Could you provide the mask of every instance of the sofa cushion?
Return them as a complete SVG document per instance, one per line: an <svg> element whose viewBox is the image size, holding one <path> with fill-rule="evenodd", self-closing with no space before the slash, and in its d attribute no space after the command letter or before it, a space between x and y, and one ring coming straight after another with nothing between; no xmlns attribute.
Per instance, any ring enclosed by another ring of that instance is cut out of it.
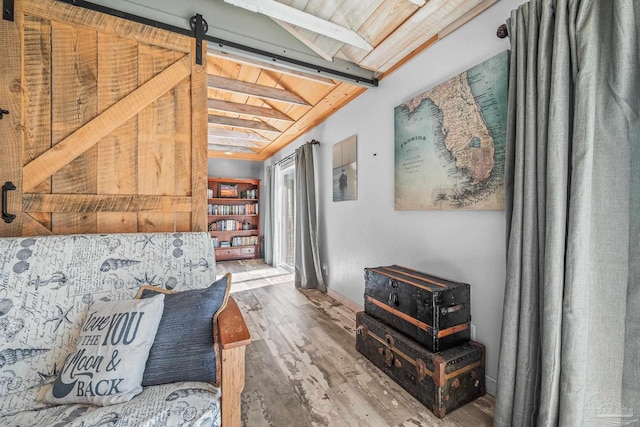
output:
<svg viewBox="0 0 640 427"><path fill-rule="evenodd" d="M147 300L136 300L105 302L101 301L94 302L90 307L78 339L75 351L68 356L52 386L47 392L46 400L53 404L88 403L99 406L105 406L128 401L142 391L141 383L145 364L156 334L164 305L164 294L159 294Z"/></svg>
<svg viewBox="0 0 640 427"><path fill-rule="evenodd" d="M153 426L220 427L220 390L210 384L199 382L182 382L142 388L143 392L129 402L102 407L84 404L62 405L45 408L35 411L24 411L5 416L0 416L0 426L25 427L34 426L69 427L110 426L125 427Z"/></svg>
<svg viewBox="0 0 640 427"><path fill-rule="evenodd" d="M142 383L145 386L182 381L198 381L213 382L218 386L220 373L218 345L214 335L218 331L214 327L218 314L226 304L231 283L231 275L227 274L207 288L203 289L189 290L175 293L151 286L144 286L139 289L138 297L143 298L153 297L159 293L165 293L165 303L161 321L147 361Z"/></svg>

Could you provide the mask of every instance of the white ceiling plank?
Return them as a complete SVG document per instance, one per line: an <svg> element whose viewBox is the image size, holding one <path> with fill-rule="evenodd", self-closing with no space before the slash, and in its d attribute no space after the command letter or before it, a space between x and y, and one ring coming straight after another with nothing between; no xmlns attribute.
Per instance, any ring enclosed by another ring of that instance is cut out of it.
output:
<svg viewBox="0 0 640 427"><path fill-rule="evenodd" d="M273 20L280 25L284 29L304 44L321 57L327 61L333 61L333 56L323 50L315 43L305 36L302 32L298 30L295 26L283 21L276 19Z"/></svg>
<svg viewBox="0 0 640 427"><path fill-rule="evenodd" d="M379 72L385 72L420 47L428 40L437 35L439 31L443 29L483 1L481 0L429 0L423 7L419 9L402 25L364 58L359 64L362 67Z"/></svg>
<svg viewBox="0 0 640 427"><path fill-rule="evenodd" d="M424 6L426 4L426 0L406 0L409 1L411 3L416 5L420 7Z"/></svg>
<svg viewBox="0 0 640 427"><path fill-rule="evenodd" d="M367 50L372 50L373 48L367 41L354 31L348 28L333 23L297 9L278 2L274 0L224 0L225 2L244 9L263 14L275 19L283 21L348 44Z"/></svg>

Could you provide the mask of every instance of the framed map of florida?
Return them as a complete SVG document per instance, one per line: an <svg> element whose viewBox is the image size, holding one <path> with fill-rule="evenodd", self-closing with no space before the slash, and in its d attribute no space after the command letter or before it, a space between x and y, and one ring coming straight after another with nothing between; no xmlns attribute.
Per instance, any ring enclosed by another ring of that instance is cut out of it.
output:
<svg viewBox="0 0 640 427"><path fill-rule="evenodd" d="M505 51L414 98L396 107L394 111L395 131L395 210L502 210L504 206L504 173L508 85L509 75L509 52Z"/></svg>

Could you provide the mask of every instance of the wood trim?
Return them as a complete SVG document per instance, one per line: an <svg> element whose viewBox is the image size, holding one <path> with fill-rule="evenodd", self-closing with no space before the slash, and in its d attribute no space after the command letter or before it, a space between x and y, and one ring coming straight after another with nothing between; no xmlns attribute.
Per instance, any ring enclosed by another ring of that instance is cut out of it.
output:
<svg viewBox="0 0 640 427"><path fill-rule="evenodd" d="M453 371L447 374L445 374L445 380L461 375L484 364L484 360L479 360L465 367L455 371Z"/></svg>
<svg viewBox="0 0 640 427"><path fill-rule="evenodd" d="M427 324L409 316L408 315L381 302L375 299L368 295L366 298L368 302L369 302L405 321L417 327L426 331L431 331L434 329Z"/></svg>
<svg viewBox="0 0 640 427"><path fill-rule="evenodd" d="M438 337L441 338L451 335L458 332L463 331L469 328L469 323L463 323L465 324L456 325L452 327L442 330L438 332Z"/></svg>
<svg viewBox="0 0 640 427"><path fill-rule="evenodd" d="M218 325L220 332L220 340L223 350L227 349L231 349L249 344L251 340L250 334L241 312L234 298L230 296L228 299L226 307L218 314Z"/></svg>
<svg viewBox="0 0 640 427"><path fill-rule="evenodd" d="M225 116L211 115L211 113L208 117L208 123L214 125L247 129L253 130L257 130L266 132L281 133L281 131L274 127L264 122L254 120L242 119Z"/></svg>
<svg viewBox="0 0 640 427"><path fill-rule="evenodd" d="M385 268L389 270L400 274L420 280L437 286L445 288L449 288L449 286L424 277L425 276L420 276L404 272L404 271L399 270L395 269L392 267L387 267Z"/></svg>
<svg viewBox="0 0 640 427"><path fill-rule="evenodd" d="M191 212L192 206L192 197L178 196L128 195L97 195L75 194L23 194L23 210L30 213L41 212L75 213L86 212L135 212L139 211L174 212Z"/></svg>
<svg viewBox="0 0 640 427"><path fill-rule="evenodd" d="M387 271L375 268L371 268L370 271L373 271L390 278L393 278L402 281L418 288L432 292L435 290L433 289L428 287L417 283L408 281L405 277L401 277L397 275L389 273ZM439 285L437 286L441 286L443 285Z"/></svg>
<svg viewBox="0 0 640 427"><path fill-rule="evenodd" d="M215 99L209 99L207 105L208 109L227 113L231 113L254 116L268 119L272 119L293 122L294 120L285 114L278 110L273 108L269 108L252 105L233 102Z"/></svg>
<svg viewBox="0 0 640 427"><path fill-rule="evenodd" d="M23 191L30 191L38 184L51 176L63 167L95 145L105 136L134 116L171 89L191 73L190 56L185 56L145 83L101 114L83 126L59 143L26 165L23 172L24 179Z"/></svg>
<svg viewBox="0 0 640 427"><path fill-rule="evenodd" d="M191 231L206 231L208 226L207 205L208 146L208 130L206 105L207 101L207 68L206 43L202 42L203 63L199 66L195 61L195 54L191 55L191 99L192 135L191 144L192 148L191 159L192 170L191 174L192 184L191 194L193 198L191 221ZM196 52L197 45L195 40L192 40L192 52Z"/></svg>
<svg viewBox="0 0 640 427"><path fill-rule="evenodd" d="M490 7L494 5L498 0L484 0L483 2L472 9L464 15L456 20L454 22L443 29L438 33L438 38L439 40L445 37L480 14Z"/></svg>
<svg viewBox="0 0 640 427"><path fill-rule="evenodd" d="M190 54L192 38L146 25L111 16L57 1L23 0L24 14L33 15L79 27L86 28L119 37L123 37L172 50Z"/></svg>
<svg viewBox="0 0 640 427"><path fill-rule="evenodd" d="M281 101L286 103L307 106L311 105L296 94L283 89L265 86L253 83L240 81L225 77L213 75L209 75L207 82L210 88L234 93L238 93L255 97L277 101Z"/></svg>
<svg viewBox="0 0 640 427"><path fill-rule="evenodd" d="M244 388L245 378L245 346L228 349L222 349L221 366L222 375L221 388L223 392L221 399L221 425L227 427L241 427L241 393Z"/></svg>

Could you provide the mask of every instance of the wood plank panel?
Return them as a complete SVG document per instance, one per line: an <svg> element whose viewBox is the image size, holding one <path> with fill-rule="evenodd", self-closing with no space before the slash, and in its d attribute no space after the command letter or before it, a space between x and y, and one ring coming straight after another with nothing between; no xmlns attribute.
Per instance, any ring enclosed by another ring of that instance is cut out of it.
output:
<svg viewBox="0 0 640 427"><path fill-rule="evenodd" d="M275 109L246 104L225 101L213 99L209 99L207 105L209 110L231 113L242 115L248 115L257 117L287 121L291 122L293 120L285 114Z"/></svg>
<svg viewBox="0 0 640 427"><path fill-rule="evenodd" d="M21 25L21 18L20 3L18 3L15 10L17 17L15 22L0 19L0 40L2 40L2 58L0 62L0 107L10 112L0 122L0 140L2 144L2 155L0 159L0 186L9 180L16 186L16 190L8 193L7 211L17 216L10 224L0 220L0 236L20 236L22 231L23 215L21 215L22 185L22 125L21 60L21 35L19 29Z"/></svg>
<svg viewBox="0 0 640 427"><path fill-rule="evenodd" d="M174 33L157 29L149 26L118 18L60 2L33 0L22 0L25 14L37 16L83 28L95 30L114 36L128 38L140 42L150 44L185 53L191 52L191 38Z"/></svg>
<svg viewBox="0 0 640 427"><path fill-rule="evenodd" d="M145 195L169 195L175 193L175 89L171 88L137 115L139 121L138 134L138 194ZM143 84L170 67L175 60L174 52L153 46L139 44L138 51L138 83ZM138 232L170 232L175 230L175 219L173 213L138 213ZM189 57L183 59L190 75L191 64Z"/></svg>
<svg viewBox="0 0 640 427"><path fill-rule="evenodd" d="M208 130L206 105L207 97L207 85L206 80L207 60L204 60L202 65L195 64L195 58L196 46L195 39L192 43L191 66L192 70L191 81L191 110L192 128L191 132L192 166L191 172L192 186L191 194L193 198L191 218L191 231L206 231L208 226L207 207L207 177L208 173L207 142L207 134ZM206 42L202 44L203 58L206 58L205 54L207 50Z"/></svg>
<svg viewBox="0 0 640 427"><path fill-rule="evenodd" d="M52 22L52 143L54 147L97 115L97 31ZM95 194L97 190L96 176L97 172L97 151L95 147L90 147L82 154L71 160L52 176L52 193L74 193ZM59 214L52 214L52 230L54 234L97 233L97 216L94 212L81 214L69 213Z"/></svg>
<svg viewBox="0 0 640 427"><path fill-rule="evenodd" d="M254 96L261 98L284 102L292 104L305 105L311 105L299 96L285 90L244 82L238 81L225 77L209 75L207 82L209 87L231 92L239 93Z"/></svg>
<svg viewBox="0 0 640 427"><path fill-rule="evenodd" d="M183 196L191 195L192 191L192 129L191 131L192 122L191 79L187 78L179 83L175 89L175 135L174 139L175 143L175 184L174 195ZM188 213L175 213L175 231L187 231L191 230L191 215Z"/></svg>
<svg viewBox="0 0 640 427"><path fill-rule="evenodd" d="M107 135L173 87L191 72L187 57L176 62L154 78L144 84L103 113L98 117L79 129L59 144L25 166L24 171L24 191L28 191L60 169L70 161L95 145L103 137Z"/></svg>
<svg viewBox="0 0 640 427"><path fill-rule="evenodd" d="M133 117L102 139L98 144L98 194L135 194L137 190L137 118ZM98 107L100 114L112 106L138 87L137 59L137 42L123 38L119 38L103 33L98 33ZM136 232L138 227L137 214L129 211L114 212L101 212L97 214L98 233L123 232Z"/></svg>
<svg viewBox="0 0 640 427"><path fill-rule="evenodd" d="M23 89L24 93L24 110L25 114L23 140L23 163L28 163L51 148L51 26L50 21L27 15L24 19L24 41L23 72L25 84ZM31 216L46 228L51 231L51 213L38 213ZM51 179L46 179L35 188L32 192L45 193L51 193Z"/></svg>
<svg viewBox="0 0 640 427"><path fill-rule="evenodd" d="M173 211L178 212L190 212L192 199L188 196L172 196L130 195L97 195L75 194L25 194L23 200L23 210L28 213L43 212L73 213L82 212L136 212L140 211L151 212Z"/></svg>

